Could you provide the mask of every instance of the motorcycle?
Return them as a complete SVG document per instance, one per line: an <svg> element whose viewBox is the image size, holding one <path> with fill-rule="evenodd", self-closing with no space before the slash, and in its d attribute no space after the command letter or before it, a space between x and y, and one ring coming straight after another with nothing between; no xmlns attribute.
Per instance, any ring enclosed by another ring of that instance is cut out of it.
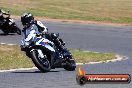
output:
<svg viewBox="0 0 132 88"><path fill-rule="evenodd" d="M76 67L76 64L74 59L72 55L67 49L65 46L65 44L60 45L63 47L63 51L56 47L55 44L41 35L41 36L35 38L34 42L29 46L31 47L28 47L28 53L29 51L28 55L31 55L28 57L30 57L35 65L39 70L43 72L47 72L51 70L52 69L59 68L63 68L68 71L74 71ZM58 38L58 35L57 37L53 39L56 41L60 40ZM56 57L53 58L52 54L53 55L55 54L58 56ZM58 57L62 59L60 60L58 60ZM56 37L56 34L54 34L55 35Z"/></svg>
<svg viewBox="0 0 132 88"><path fill-rule="evenodd" d="M11 19L9 15L8 17L4 18L2 22L0 24L0 28L4 33L4 34L8 35L6 34L13 33L18 33L16 34L21 35L21 31L12 18Z"/></svg>

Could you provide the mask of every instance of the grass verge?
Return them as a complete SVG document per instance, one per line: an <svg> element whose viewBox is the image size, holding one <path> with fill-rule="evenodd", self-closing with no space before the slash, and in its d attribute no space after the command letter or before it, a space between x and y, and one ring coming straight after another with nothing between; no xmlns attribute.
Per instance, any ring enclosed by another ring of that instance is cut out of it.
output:
<svg viewBox="0 0 132 88"><path fill-rule="evenodd" d="M19 46L17 45L12 45L0 44L0 70L11 69L20 68L33 67L34 65L31 60L31 59L28 58L25 54L25 53L21 51ZM70 50L72 53L76 61L76 62L81 63L95 62L100 61L104 61L108 60L115 59L115 54L109 53L102 53L88 52L84 52L80 50L76 50L70 49Z"/></svg>
<svg viewBox="0 0 132 88"><path fill-rule="evenodd" d="M48 18L65 19L71 19L82 20L99 21L117 23L127 23L132 24L132 15L131 17L132 11L132 4L131 6L132 0L82 0L51 0L53 1L45 0L0 0L0 8L2 8L6 10L11 10L13 15L20 15L24 12L30 12L34 14L36 16L43 16Z"/></svg>
<svg viewBox="0 0 132 88"><path fill-rule="evenodd" d="M97 52L99 53L93 52L89 52L91 51L86 52L78 49L76 50L72 50L74 49L70 50L74 57L77 63L84 63L95 62L104 61L111 60L117 58L114 56L117 56L113 53L103 53Z"/></svg>

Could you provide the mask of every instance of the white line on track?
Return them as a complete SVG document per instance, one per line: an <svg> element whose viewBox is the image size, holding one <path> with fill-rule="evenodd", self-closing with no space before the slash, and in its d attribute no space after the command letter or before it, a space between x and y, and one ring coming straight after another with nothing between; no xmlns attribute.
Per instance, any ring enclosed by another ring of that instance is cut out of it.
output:
<svg viewBox="0 0 132 88"><path fill-rule="evenodd" d="M0 44L5 45L6 44L7 45L11 45L9 46L14 45L15 45L17 44L12 44L0 43Z"/></svg>
<svg viewBox="0 0 132 88"><path fill-rule="evenodd" d="M34 67L30 68L20 68L16 69L4 70L0 70L0 72L8 72L19 71L28 70L32 70L37 69L37 67Z"/></svg>

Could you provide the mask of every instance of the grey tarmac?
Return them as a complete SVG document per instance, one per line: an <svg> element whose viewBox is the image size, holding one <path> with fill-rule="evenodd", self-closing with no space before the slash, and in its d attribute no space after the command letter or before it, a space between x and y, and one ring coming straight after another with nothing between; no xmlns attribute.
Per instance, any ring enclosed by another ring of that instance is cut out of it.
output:
<svg viewBox="0 0 132 88"><path fill-rule="evenodd" d="M104 74L111 74L109 73L116 74L128 74L132 75L132 26L122 26L118 25L116 26L112 25L96 24L87 24L73 23L53 22L42 22L49 28L49 32L51 32L60 33L60 37L66 42L66 46L69 48L79 49L91 51L102 52L111 52L126 56L129 58L126 60L114 62L105 63L97 64L89 64L83 65L83 67L86 71L87 73L92 74L99 74L97 73ZM39 70L35 69L33 70L17 71L0 73L0 88L131 88L132 84L87 84L83 86L81 86L76 83L76 71L72 72L66 71L63 69L54 69L47 73L41 73ZM20 44L20 42L21 36L20 36L16 34L12 34L5 36L3 35L1 31L0 32L0 43L19 44ZM16 22L21 29L22 27L19 21Z"/></svg>

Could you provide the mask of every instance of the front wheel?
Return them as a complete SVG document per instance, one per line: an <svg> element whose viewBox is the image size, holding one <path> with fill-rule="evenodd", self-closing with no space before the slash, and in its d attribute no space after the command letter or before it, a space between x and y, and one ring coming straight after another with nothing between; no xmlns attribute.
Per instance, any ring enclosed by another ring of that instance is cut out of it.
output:
<svg viewBox="0 0 132 88"><path fill-rule="evenodd" d="M67 63L64 65L64 69L68 71L74 71L76 68L76 64L74 60L75 59L71 59L65 62Z"/></svg>
<svg viewBox="0 0 132 88"><path fill-rule="evenodd" d="M9 34L9 31L7 30L2 29L2 30L6 36L7 35Z"/></svg>
<svg viewBox="0 0 132 88"><path fill-rule="evenodd" d="M21 35L21 31L16 25L16 29L15 32L19 35Z"/></svg>
<svg viewBox="0 0 132 88"><path fill-rule="evenodd" d="M42 58L38 56L40 55L39 54L37 50L32 50L31 52L30 50L31 58L32 60L35 65L39 70L43 72L47 72L51 70L50 62L49 61L46 55L44 55L46 56Z"/></svg>

